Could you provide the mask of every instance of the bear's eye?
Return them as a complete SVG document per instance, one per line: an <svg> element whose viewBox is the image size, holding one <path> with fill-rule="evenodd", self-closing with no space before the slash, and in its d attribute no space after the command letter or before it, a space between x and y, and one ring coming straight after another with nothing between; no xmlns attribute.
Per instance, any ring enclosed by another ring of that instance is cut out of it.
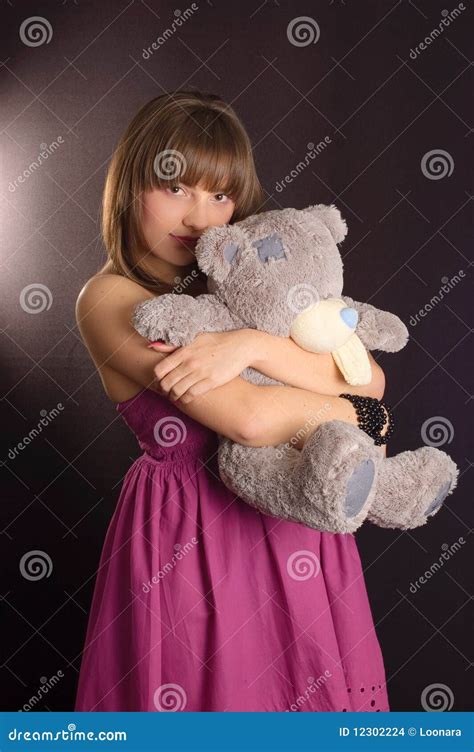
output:
<svg viewBox="0 0 474 752"><path fill-rule="evenodd" d="M283 243L281 237L275 233L253 242L252 246L257 248L260 261L264 263L271 259L286 259L286 256Z"/></svg>

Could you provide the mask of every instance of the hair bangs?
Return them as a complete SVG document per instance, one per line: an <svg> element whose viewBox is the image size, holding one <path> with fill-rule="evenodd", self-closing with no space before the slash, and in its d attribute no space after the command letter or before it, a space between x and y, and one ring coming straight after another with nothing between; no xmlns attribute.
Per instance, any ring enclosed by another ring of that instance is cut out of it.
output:
<svg viewBox="0 0 474 752"><path fill-rule="evenodd" d="M231 132L234 130L217 115L204 111L188 115L179 128L168 134L163 134L148 152L146 165L142 172L146 177L144 189L169 187L181 183L192 188L198 185L209 193L221 192L230 196L236 203L240 203L247 192L249 187L247 177L253 167L252 159L242 147L240 134Z"/></svg>

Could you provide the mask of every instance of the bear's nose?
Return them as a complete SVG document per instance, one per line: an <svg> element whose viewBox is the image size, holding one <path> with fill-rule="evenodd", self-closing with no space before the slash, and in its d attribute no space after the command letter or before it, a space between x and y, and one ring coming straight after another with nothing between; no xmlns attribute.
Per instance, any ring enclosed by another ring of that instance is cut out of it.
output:
<svg viewBox="0 0 474 752"><path fill-rule="evenodd" d="M358 313L354 308L346 307L340 310L340 315L344 322L351 328L356 328L358 320Z"/></svg>

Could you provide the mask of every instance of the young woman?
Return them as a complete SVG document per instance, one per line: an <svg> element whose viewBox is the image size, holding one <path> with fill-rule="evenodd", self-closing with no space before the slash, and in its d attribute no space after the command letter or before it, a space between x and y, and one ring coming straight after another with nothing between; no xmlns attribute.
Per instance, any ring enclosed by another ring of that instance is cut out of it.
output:
<svg viewBox="0 0 474 752"><path fill-rule="evenodd" d="M217 465L217 433L251 446L275 445L292 440L318 411L323 417L310 423L313 431L321 420L339 419L357 423L352 403L336 395L352 390L341 378L330 356L306 353L288 339L247 330L218 334L201 334L189 347L155 349L131 327L133 307L148 297L173 290L195 296L206 291L204 274L198 272L193 251L195 240L209 227L236 221L263 209L264 197L256 174L249 137L234 110L215 95L179 90L151 101L134 117L115 150L106 181L103 208L103 229L108 262L83 288L77 300L77 323L106 391L144 451L127 472L102 551L89 620L75 709L83 711L387 711L388 707L383 660L376 635L354 536L326 533L264 515L237 498L220 481ZM238 376L249 365L290 386L253 386ZM384 374L372 358L373 382L356 393L383 398ZM300 448L311 431L305 429Z"/></svg>

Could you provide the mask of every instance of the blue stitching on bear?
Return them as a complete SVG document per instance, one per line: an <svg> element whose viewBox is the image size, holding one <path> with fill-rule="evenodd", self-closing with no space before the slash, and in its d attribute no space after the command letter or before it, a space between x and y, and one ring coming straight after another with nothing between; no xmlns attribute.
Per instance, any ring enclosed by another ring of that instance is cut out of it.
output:
<svg viewBox="0 0 474 752"><path fill-rule="evenodd" d="M228 261L229 265L233 260L239 248L238 244L232 243L227 243L223 250L223 254L224 258Z"/></svg>
<svg viewBox="0 0 474 752"><path fill-rule="evenodd" d="M286 256L283 243L281 237L275 233L274 234L253 242L252 246L257 248L260 261L265 262L270 258L274 258L278 259L282 258L286 259Z"/></svg>
<svg viewBox="0 0 474 752"><path fill-rule="evenodd" d="M239 249L239 246L234 243L226 243L228 244L224 246L224 248L223 252L225 260L228 261L230 265L234 259L235 254L236 254Z"/></svg>

